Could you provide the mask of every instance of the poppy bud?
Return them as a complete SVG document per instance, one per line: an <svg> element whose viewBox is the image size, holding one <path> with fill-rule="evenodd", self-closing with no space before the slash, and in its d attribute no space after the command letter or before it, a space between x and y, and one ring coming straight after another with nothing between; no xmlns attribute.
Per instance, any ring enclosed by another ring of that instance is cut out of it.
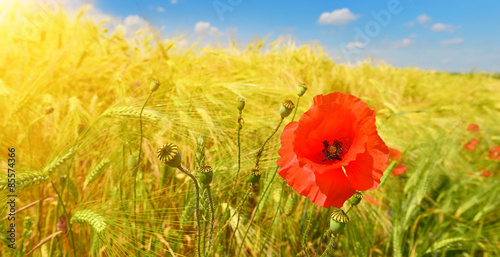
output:
<svg viewBox="0 0 500 257"><path fill-rule="evenodd" d="M288 216L292 215L292 214L295 210L297 203L296 197L292 196L288 198L286 203L285 206L285 215Z"/></svg>
<svg viewBox="0 0 500 257"><path fill-rule="evenodd" d="M55 109L51 106L50 106L45 109L45 113L46 115L51 114L54 110Z"/></svg>
<svg viewBox="0 0 500 257"><path fill-rule="evenodd" d="M213 170L211 166L201 166L199 170L199 181L206 186L209 186L212 181L213 175Z"/></svg>
<svg viewBox="0 0 500 257"><path fill-rule="evenodd" d="M155 92L159 87L160 85L159 81L155 80L153 80L150 84L150 90L151 92Z"/></svg>
<svg viewBox="0 0 500 257"><path fill-rule="evenodd" d="M304 95L308 88L307 87L305 84L301 84L300 86L299 84L297 91L297 95L300 97Z"/></svg>
<svg viewBox="0 0 500 257"><path fill-rule="evenodd" d="M245 105L245 100L243 98L239 98L237 102L237 107L239 111L242 111L244 109Z"/></svg>
<svg viewBox="0 0 500 257"><path fill-rule="evenodd" d="M362 195L361 193L357 191L352 197L348 199L348 201L351 205L355 206L360 203L360 202L362 199Z"/></svg>
<svg viewBox="0 0 500 257"><path fill-rule="evenodd" d="M259 181L262 174L261 169L259 167L255 167L253 168L252 168L250 173L251 173L249 178L248 181L249 182L253 184L257 184Z"/></svg>
<svg viewBox="0 0 500 257"><path fill-rule="evenodd" d="M338 211L334 211L331 215L330 224L330 229L333 234L337 234L341 232L344 228L346 224L349 220L348 216L347 216L343 210L336 210Z"/></svg>
<svg viewBox="0 0 500 257"><path fill-rule="evenodd" d="M178 150L177 146L171 143L167 143L158 149L157 154L158 159L162 161L171 167L178 168L181 164L181 156Z"/></svg>
<svg viewBox="0 0 500 257"><path fill-rule="evenodd" d="M282 103L282 104L279 111L282 118L285 118L290 115L290 114L294 108L294 104L293 103L291 100L284 100Z"/></svg>

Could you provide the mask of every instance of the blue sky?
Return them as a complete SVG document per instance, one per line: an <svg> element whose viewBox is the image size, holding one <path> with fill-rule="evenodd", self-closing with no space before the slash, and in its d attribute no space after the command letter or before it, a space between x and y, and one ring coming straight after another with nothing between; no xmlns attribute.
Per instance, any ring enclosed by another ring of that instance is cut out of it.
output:
<svg viewBox="0 0 500 257"><path fill-rule="evenodd" d="M368 57L378 60L382 60L396 67L418 67L422 69L457 72L482 71L500 71L500 1L492 0L467 1L463 0L385 0L381 1L365 0L308 1L218 0L199 1L187 0L148 0L142 1L94 0L93 4L99 13L118 17L128 26L138 28L147 20L162 30L163 36L170 38L185 33L185 39L190 42L201 39L203 43L214 41L228 42L231 33L244 45L253 40L268 37L268 44L280 37L290 37L300 44L316 42L322 46L332 59L338 62L348 62L353 64Z"/></svg>

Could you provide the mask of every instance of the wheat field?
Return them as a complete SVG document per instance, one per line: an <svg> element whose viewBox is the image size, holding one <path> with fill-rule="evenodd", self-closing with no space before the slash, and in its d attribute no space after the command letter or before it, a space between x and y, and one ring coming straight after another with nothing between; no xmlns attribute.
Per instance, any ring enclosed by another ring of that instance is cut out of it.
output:
<svg viewBox="0 0 500 257"><path fill-rule="evenodd" d="M318 45L296 45L292 40L262 41L242 46L237 40L214 46L191 45L182 47L177 43L183 38L164 39L153 29L137 32L133 38L125 38L123 31L113 31L85 16L85 9L72 17L64 10L53 11L45 6L13 6L2 10L0 49L0 185L1 211L0 256L217 256L443 256L500 256L500 164L489 150L500 144L500 80L498 74L473 72L458 74L422 70L417 68L398 68L368 60L353 66L337 63ZM387 170L378 189L365 192L362 202L349 212L350 221L327 252L330 213L334 210L315 206L306 198L293 191L276 172L282 125L266 145L260 160L261 180L249 187L247 181L257 154L280 120L279 110L282 100L291 99L297 107L296 120L311 106L313 96L337 91L356 95L376 111L378 132L387 145L402 151L407 172L390 177ZM205 164L213 167L213 182L208 186L199 185L199 202L191 177L157 160L157 149L167 143L177 144L184 168L194 174ZM15 250L9 246L11 219L9 168L15 171ZM307 92L297 101L297 87L300 83L308 86ZM238 98L245 98L245 107L240 116L237 106ZM479 140L472 151L463 146L473 139ZM469 124L479 124L479 132L467 131ZM149 90L154 80L159 82L158 91Z"/></svg>

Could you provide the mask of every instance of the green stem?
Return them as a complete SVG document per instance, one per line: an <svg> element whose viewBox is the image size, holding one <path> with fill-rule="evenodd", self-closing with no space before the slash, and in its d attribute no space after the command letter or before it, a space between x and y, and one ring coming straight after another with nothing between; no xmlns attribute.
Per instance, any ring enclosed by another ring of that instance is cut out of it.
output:
<svg viewBox="0 0 500 257"><path fill-rule="evenodd" d="M307 245L306 243L308 235L312 221L313 211L314 213L314 207L311 207L309 217L306 228L305 233L303 235L301 242L305 252L306 256L310 256L306 249Z"/></svg>
<svg viewBox="0 0 500 257"><path fill-rule="evenodd" d="M238 253L236 256L239 256L240 253L249 231L253 220L255 216L256 215L252 215L248 223L249 224L241 243ZM263 193L263 195L265 195L269 189L272 184L273 181L276 176L279 166L278 166L273 174L271 178L271 180L266 187ZM257 203L255 209L258 210L263 198L261 198ZM282 118L281 121L283 120ZM280 123L281 125L281 122Z"/></svg>
<svg viewBox="0 0 500 257"><path fill-rule="evenodd" d="M142 169L139 169L141 161L142 147L143 135L142 118L142 114L144 109L146 105L153 93L151 90L148 96L141 109L139 117L140 125L140 137L139 148L137 166L138 166L138 170L139 171L135 172L133 185L134 193L134 204L133 208L134 218L134 223L137 230L137 220L136 213L137 199L136 201L137 195L137 191L136 193L137 185L137 180L136 182L137 176L137 172L141 171L142 173ZM137 247L137 240L134 240L134 241ZM138 256L139 251L138 253L136 250L136 255Z"/></svg>
<svg viewBox="0 0 500 257"><path fill-rule="evenodd" d="M277 207L276 210L275 214L272 219L270 225L271 231L275 231L272 229L274 225L274 222L277 216L281 206L284 194L284 189L286 184L286 180L282 182L282 187L280 195L280 199ZM269 237L269 235L272 233L267 233L264 241L260 249L259 254L260 257L264 251L263 251Z"/></svg>
<svg viewBox="0 0 500 257"><path fill-rule="evenodd" d="M144 109L146 105L153 93L151 90L148 96L141 109L139 117L140 123L140 140L139 145L138 162L138 166L141 162L142 144L143 135L142 122L142 114Z"/></svg>
<svg viewBox="0 0 500 257"><path fill-rule="evenodd" d="M55 191L58 196L59 201L63 209L66 219L68 223L69 230L68 233L70 233L71 242L72 242L74 256L76 257L76 249L74 241L72 227L71 223L70 218L67 212L61 196L57 190L53 182L51 181L50 181Z"/></svg>
<svg viewBox="0 0 500 257"><path fill-rule="evenodd" d="M228 211L229 205L229 204L234 196L240 171L241 167L241 153L240 136L240 132L242 128L242 123L241 125L242 117L242 111L239 112L238 125L237 141L238 149L238 167L236 176L234 182L232 190L227 202L226 210L224 211Z"/></svg>
<svg viewBox="0 0 500 257"><path fill-rule="evenodd" d="M297 112L299 104L299 101L301 97L299 96L298 95L297 102L295 108L294 113L292 117L291 122L293 122Z"/></svg>
<svg viewBox="0 0 500 257"><path fill-rule="evenodd" d="M258 167L259 162L262 154L264 150L264 148L267 143L274 135L277 131L281 125L284 119L283 116L280 120L280 121L276 127L273 132L266 140L259 151L256 158L256 162L255 167Z"/></svg>
<svg viewBox="0 0 500 257"><path fill-rule="evenodd" d="M321 240L327 236L330 232L330 231L328 228L323 234L322 236L317 239L309 246L305 248L296 255L296 256L300 256L305 254L308 248L309 249L314 247L314 245L315 245Z"/></svg>
<svg viewBox="0 0 500 257"><path fill-rule="evenodd" d="M206 190L208 198L210 211L210 224L209 243L209 248L212 243L213 232L214 228L214 214L215 216L213 202L211 194L211 191L209 186L206 186ZM205 255L208 255L208 251L207 254Z"/></svg>
<svg viewBox="0 0 500 257"><path fill-rule="evenodd" d="M230 220L234 217L234 215L238 213L239 210L244 204L248 198L248 197L252 191L254 185L251 183L250 183L246 193L243 200L237 208L235 212L235 214L231 215ZM228 249L231 249L233 240L236 235L237 234L241 216L239 215L238 214L237 221L237 222L235 226L233 234L231 236Z"/></svg>
<svg viewBox="0 0 500 257"><path fill-rule="evenodd" d="M251 183L250 183L248 188L242 200L237 207L234 212L227 220L224 220L221 222L225 224L224 225L220 227L220 228L216 233L215 237L213 238L218 238L219 235L225 227L226 227L230 224L230 220L237 214L242 207L246 201L252 190L253 186ZM237 228L236 226L234 234L235 233L236 233ZM211 246L212 245L209 245L209 250ZM230 240L232 240L233 237L232 236ZM229 211L229 209L226 210ZM228 250L230 250L229 247Z"/></svg>
<svg viewBox="0 0 500 257"><path fill-rule="evenodd" d="M331 237L326 249L325 250L320 257L325 257L332 256L329 253L329 251L331 251L335 249L335 237L333 234L332 237Z"/></svg>
<svg viewBox="0 0 500 257"><path fill-rule="evenodd" d="M200 250L201 244L201 231L202 227L201 227L199 203L200 203L199 185L194 175L190 172L182 165L178 166L180 167L177 167L179 170L188 176L193 180L195 186L196 196L196 216L198 231L197 245L198 257L202 256L201 248Z"/></svg>

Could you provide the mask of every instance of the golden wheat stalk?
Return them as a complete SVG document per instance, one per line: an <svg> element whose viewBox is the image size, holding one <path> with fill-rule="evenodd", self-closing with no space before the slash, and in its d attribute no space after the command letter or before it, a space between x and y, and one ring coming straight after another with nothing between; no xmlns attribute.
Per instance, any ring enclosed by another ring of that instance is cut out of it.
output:
<svg viewBox="0 0 500 257"><path fill-rule="evenodd" d="M137 120L140 116L145 120L154 121L158 121L162 118L161 117L157 112L151 110L147 110L145 109L142 114L142 117L140 114L142 109L138 108L129 106L119 106L121 107L117 107L111 108L104 112L102 116L105 117L122 117L137 118Z"/></svg>

